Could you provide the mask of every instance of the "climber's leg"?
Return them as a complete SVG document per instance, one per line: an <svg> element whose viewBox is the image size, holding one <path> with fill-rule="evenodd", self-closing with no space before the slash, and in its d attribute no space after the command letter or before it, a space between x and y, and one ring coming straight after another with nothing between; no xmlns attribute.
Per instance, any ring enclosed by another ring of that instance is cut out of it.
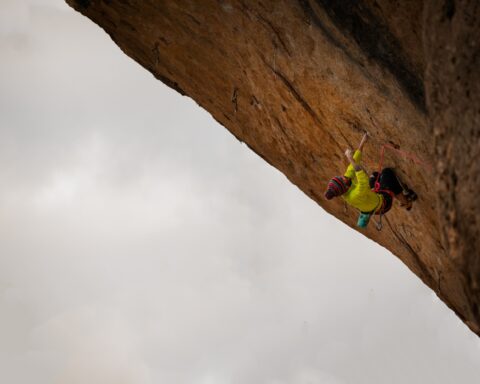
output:
<svg viewBox="0 0 480 384"><path fill-rule="evenodd" d="M386 168L382 170L379 179L379 181L382 189L386 189L393 192L395 196L399 201L401 206L409 210L412 208L412 202L417 199L416 193L404 185L399 179L395 173L392 168Z"/></svg>
<svg viewBox="0 0 480 384"><path fill-rule="evenodd" d="M393 169L389 168L384 168L381 173L379 177L380 188L388 190L392 192L396 195L401 194L403 190L403 188L395 173Z"/></svg>

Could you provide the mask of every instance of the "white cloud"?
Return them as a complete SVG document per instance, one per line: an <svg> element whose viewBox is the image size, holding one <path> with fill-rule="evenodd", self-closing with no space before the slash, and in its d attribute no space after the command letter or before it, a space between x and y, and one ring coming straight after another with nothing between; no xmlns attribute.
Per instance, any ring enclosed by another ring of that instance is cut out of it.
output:
<svg viewBox="0 0 480 384"><path fill-rule="evenodd" d="M9 0L3 0L0 9L0 36L5 35L9 35L13 34L24 33L27 31L29 23L29 17L28 6L25 1Z"/></svg>
<svg viewBox="0 0 480 384"><path fill-rule="evenodd" d="M33 333L32 342L37 354L44 352L57 355L56 359L62 360L62 368L54 372L53 382L60 383L83 383L87 382L97 384L144 384L151 383L149 370L139 355L136 347L134 338L127 324L123 321L122 314L115 311L97 307L78 307L70 311L59 314L50 319L36 328ZM47 350L43 349L48 346Z"/></svg>

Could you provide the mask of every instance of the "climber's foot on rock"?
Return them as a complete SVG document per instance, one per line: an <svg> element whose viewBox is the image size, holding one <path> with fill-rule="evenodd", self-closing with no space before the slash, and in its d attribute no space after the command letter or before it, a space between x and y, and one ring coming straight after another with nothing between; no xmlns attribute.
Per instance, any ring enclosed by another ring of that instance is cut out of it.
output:
<svg viewBox="0 0 480 384"><path fill-rule="evenodd" d="M405 189L404 189L401 195L400 197L399 195L400 206L408 211L412 210L413 202L417 200L418 196L417 195L413 190L407 188Z"/></svg>
<svg viewBox="0 0 480 384"><path fill-rule="evenodd" d="M409 202L402 202L401 201L400 206L408 211L410 211L412 209L413 203L412 201L407 201Z"/></svg>
<svg viewBox="0 0 480 384"><path fill-rule="evenodd" d="M411 202L416 201L418 197L416 193L412 190L411 189L407 189L403 191L403 195L405 196L407 200Z"/></svg>

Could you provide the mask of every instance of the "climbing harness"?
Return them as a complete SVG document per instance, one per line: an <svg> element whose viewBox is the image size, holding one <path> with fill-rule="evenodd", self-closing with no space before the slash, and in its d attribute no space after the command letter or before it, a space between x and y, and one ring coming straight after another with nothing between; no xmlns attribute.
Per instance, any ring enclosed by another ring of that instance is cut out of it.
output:
<svg viewBox="0 0 480 384"><path fill-rule="evenodd" d="M383 226L382 223L382 218L385 212L384 212L387 206L386 196L383 196L383 200L382 205L378 209L371 213L370 214L370 215L372 219L375 224L376 229L380 232ZM378 191L375 189L373 190L377 193L387 193L390 197L392 200L392 204L393 202L393 194L391 191L378 189ZM376 215L378 215L378 222L375 218Z"/></svg>

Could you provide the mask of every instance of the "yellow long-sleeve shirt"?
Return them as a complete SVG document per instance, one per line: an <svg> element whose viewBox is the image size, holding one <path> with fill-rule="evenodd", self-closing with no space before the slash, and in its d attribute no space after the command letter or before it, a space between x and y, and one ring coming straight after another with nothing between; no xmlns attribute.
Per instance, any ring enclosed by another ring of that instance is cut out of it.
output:
<svg viewBox="0 0 480 384"><path fill-rule="evenodd" d="M342 195L343 199L350 205L358 209L362 212L370 212L375 211L381 207L383 202L383 196L372 191L370 188L368 175L362 170L356 171L350 163L344 175L352 180L352 184L346 193ZM360 163L362 155L360 150L356 150L353 157L356 163Z"/></svg>

